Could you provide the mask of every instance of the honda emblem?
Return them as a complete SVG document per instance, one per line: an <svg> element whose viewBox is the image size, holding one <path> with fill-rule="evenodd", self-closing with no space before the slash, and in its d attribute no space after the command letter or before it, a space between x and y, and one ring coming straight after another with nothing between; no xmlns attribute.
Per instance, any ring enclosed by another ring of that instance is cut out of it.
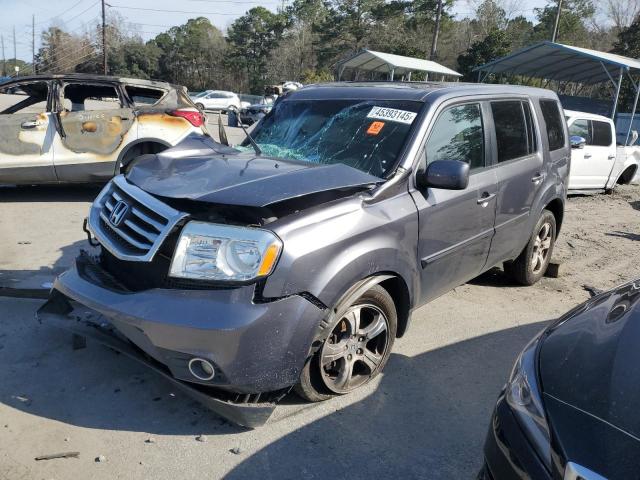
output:
<svg viewBox="0 0 640 480"><path fill-rule="evenodd" d="M125 217L129 209L129 205L123 201L118 201L115 205L109 217L109 221L114 227L118 227Z"/></svg>

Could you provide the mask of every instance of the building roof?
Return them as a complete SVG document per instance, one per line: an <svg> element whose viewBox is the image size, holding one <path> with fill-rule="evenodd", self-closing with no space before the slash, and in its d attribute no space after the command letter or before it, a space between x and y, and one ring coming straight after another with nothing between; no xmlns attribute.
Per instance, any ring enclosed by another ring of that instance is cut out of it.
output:
<svg viewBox="0 0 640 480"><path fill-rule="evenodd" d="M611 53L604 52L547 41L539 43L517 51L511 54L475 68L474 71L479 71L487 74L504 73L531 77L590 84L595 84L607 81L612 81L619 76L621 69L628 72L632 70L640 70L640 60L634 59Z"/></svg>
<svg viewBox="0 0 640 480"><path fill-rule="evenodd" d="M372 71L388 73L392 68L397 76L411 72L420 71L458 77L462 76L461 74L444 66L432 61L412 57L408 57L365 49L351 57L336 64L342 69L347 68L365 71Z"/></svg>

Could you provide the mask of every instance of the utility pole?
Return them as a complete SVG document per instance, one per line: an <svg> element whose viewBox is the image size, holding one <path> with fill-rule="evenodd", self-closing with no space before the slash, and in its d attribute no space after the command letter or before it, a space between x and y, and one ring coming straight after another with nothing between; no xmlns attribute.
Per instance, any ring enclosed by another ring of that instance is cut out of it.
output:
<svg viewBox="0 0 640 480"><path fill-rule="evenodd" d="M557 38L559 26L560 14L561 16L562 2L564 0L558 0L557 10L556 15L551 41L555 43Z"/></svg>
<svg viewBox="0 0 640 480"><path fill-rule="evenodd" d="M6 69L5 46L4 48L4 35L1 35L0 38L2 53L2 76L7 76Z"/></svg>
<svg viewBox="0 0 640 480"><path fill-rule="evenodd" d="M15 28L15 24L13 27L13 38L14 62L14 70L15 72L15 67L17 67L17 58L16 43Z"/></svg>
<svg viewBox="0 0 640 480"><path fill-rule="evenodd" d="M435 25L430 56L430 60L435 60L437 53L437 45L440 27L443 7L443 0L438 0L438 4L436 14Z"/></svg>
<svg viewBox="0 0 640 480"><path fill-rule="evenodd" d="M105 5L105 0L101 0L102 10L102 33L103 67L103 72L106 76L107 72L107 55L106 32L106 28Z"/></svg>
<svg viewBox="0 0 640 480"><path fill-rule="evenodd" d="M33 13L32 18L32 68L33 74L36 74L35 51L35 16Z"/></svg>

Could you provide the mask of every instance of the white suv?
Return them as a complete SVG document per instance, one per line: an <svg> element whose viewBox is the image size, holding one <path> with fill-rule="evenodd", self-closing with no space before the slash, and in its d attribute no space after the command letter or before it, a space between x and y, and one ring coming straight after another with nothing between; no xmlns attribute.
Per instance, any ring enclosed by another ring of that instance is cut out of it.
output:
<svg viewBox="0 0 640 480"><path fill-rule="evenodd" d="M237 94L227 91L215 90L195 99L197 107L202 110L226 111L231 110L238 111L241 106L241 102Z"/></svg>

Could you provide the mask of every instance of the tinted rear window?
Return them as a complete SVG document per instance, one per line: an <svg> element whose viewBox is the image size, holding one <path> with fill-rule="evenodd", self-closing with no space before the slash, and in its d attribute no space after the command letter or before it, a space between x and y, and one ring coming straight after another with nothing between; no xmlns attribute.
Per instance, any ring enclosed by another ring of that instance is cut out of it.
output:
<svg viewBox="0 0 640 480"><path fill-rule="evenodd" d="M540 100L540 107L546 124L549 148L552 151L563 148L565 144L565 140L563 122L558 102L551 100Z"/></svg>
<svg viewBox="0 0 640 480"><path fill-rule="evenodd" d="M527 122L523 102L519 101L502 101L500 102L492 102L491 105L496 133L498 152L498 162L503 162L522 157L531 154L535 149L534 138L531 121Z"/></svg>
<svg viewBox="0 0 640 480"><path fill-rule="evenodd" d="M612 136L611 127L609 123L598 121L592 121L592 145L599 146L610 146L612 143Z"/></svg>

